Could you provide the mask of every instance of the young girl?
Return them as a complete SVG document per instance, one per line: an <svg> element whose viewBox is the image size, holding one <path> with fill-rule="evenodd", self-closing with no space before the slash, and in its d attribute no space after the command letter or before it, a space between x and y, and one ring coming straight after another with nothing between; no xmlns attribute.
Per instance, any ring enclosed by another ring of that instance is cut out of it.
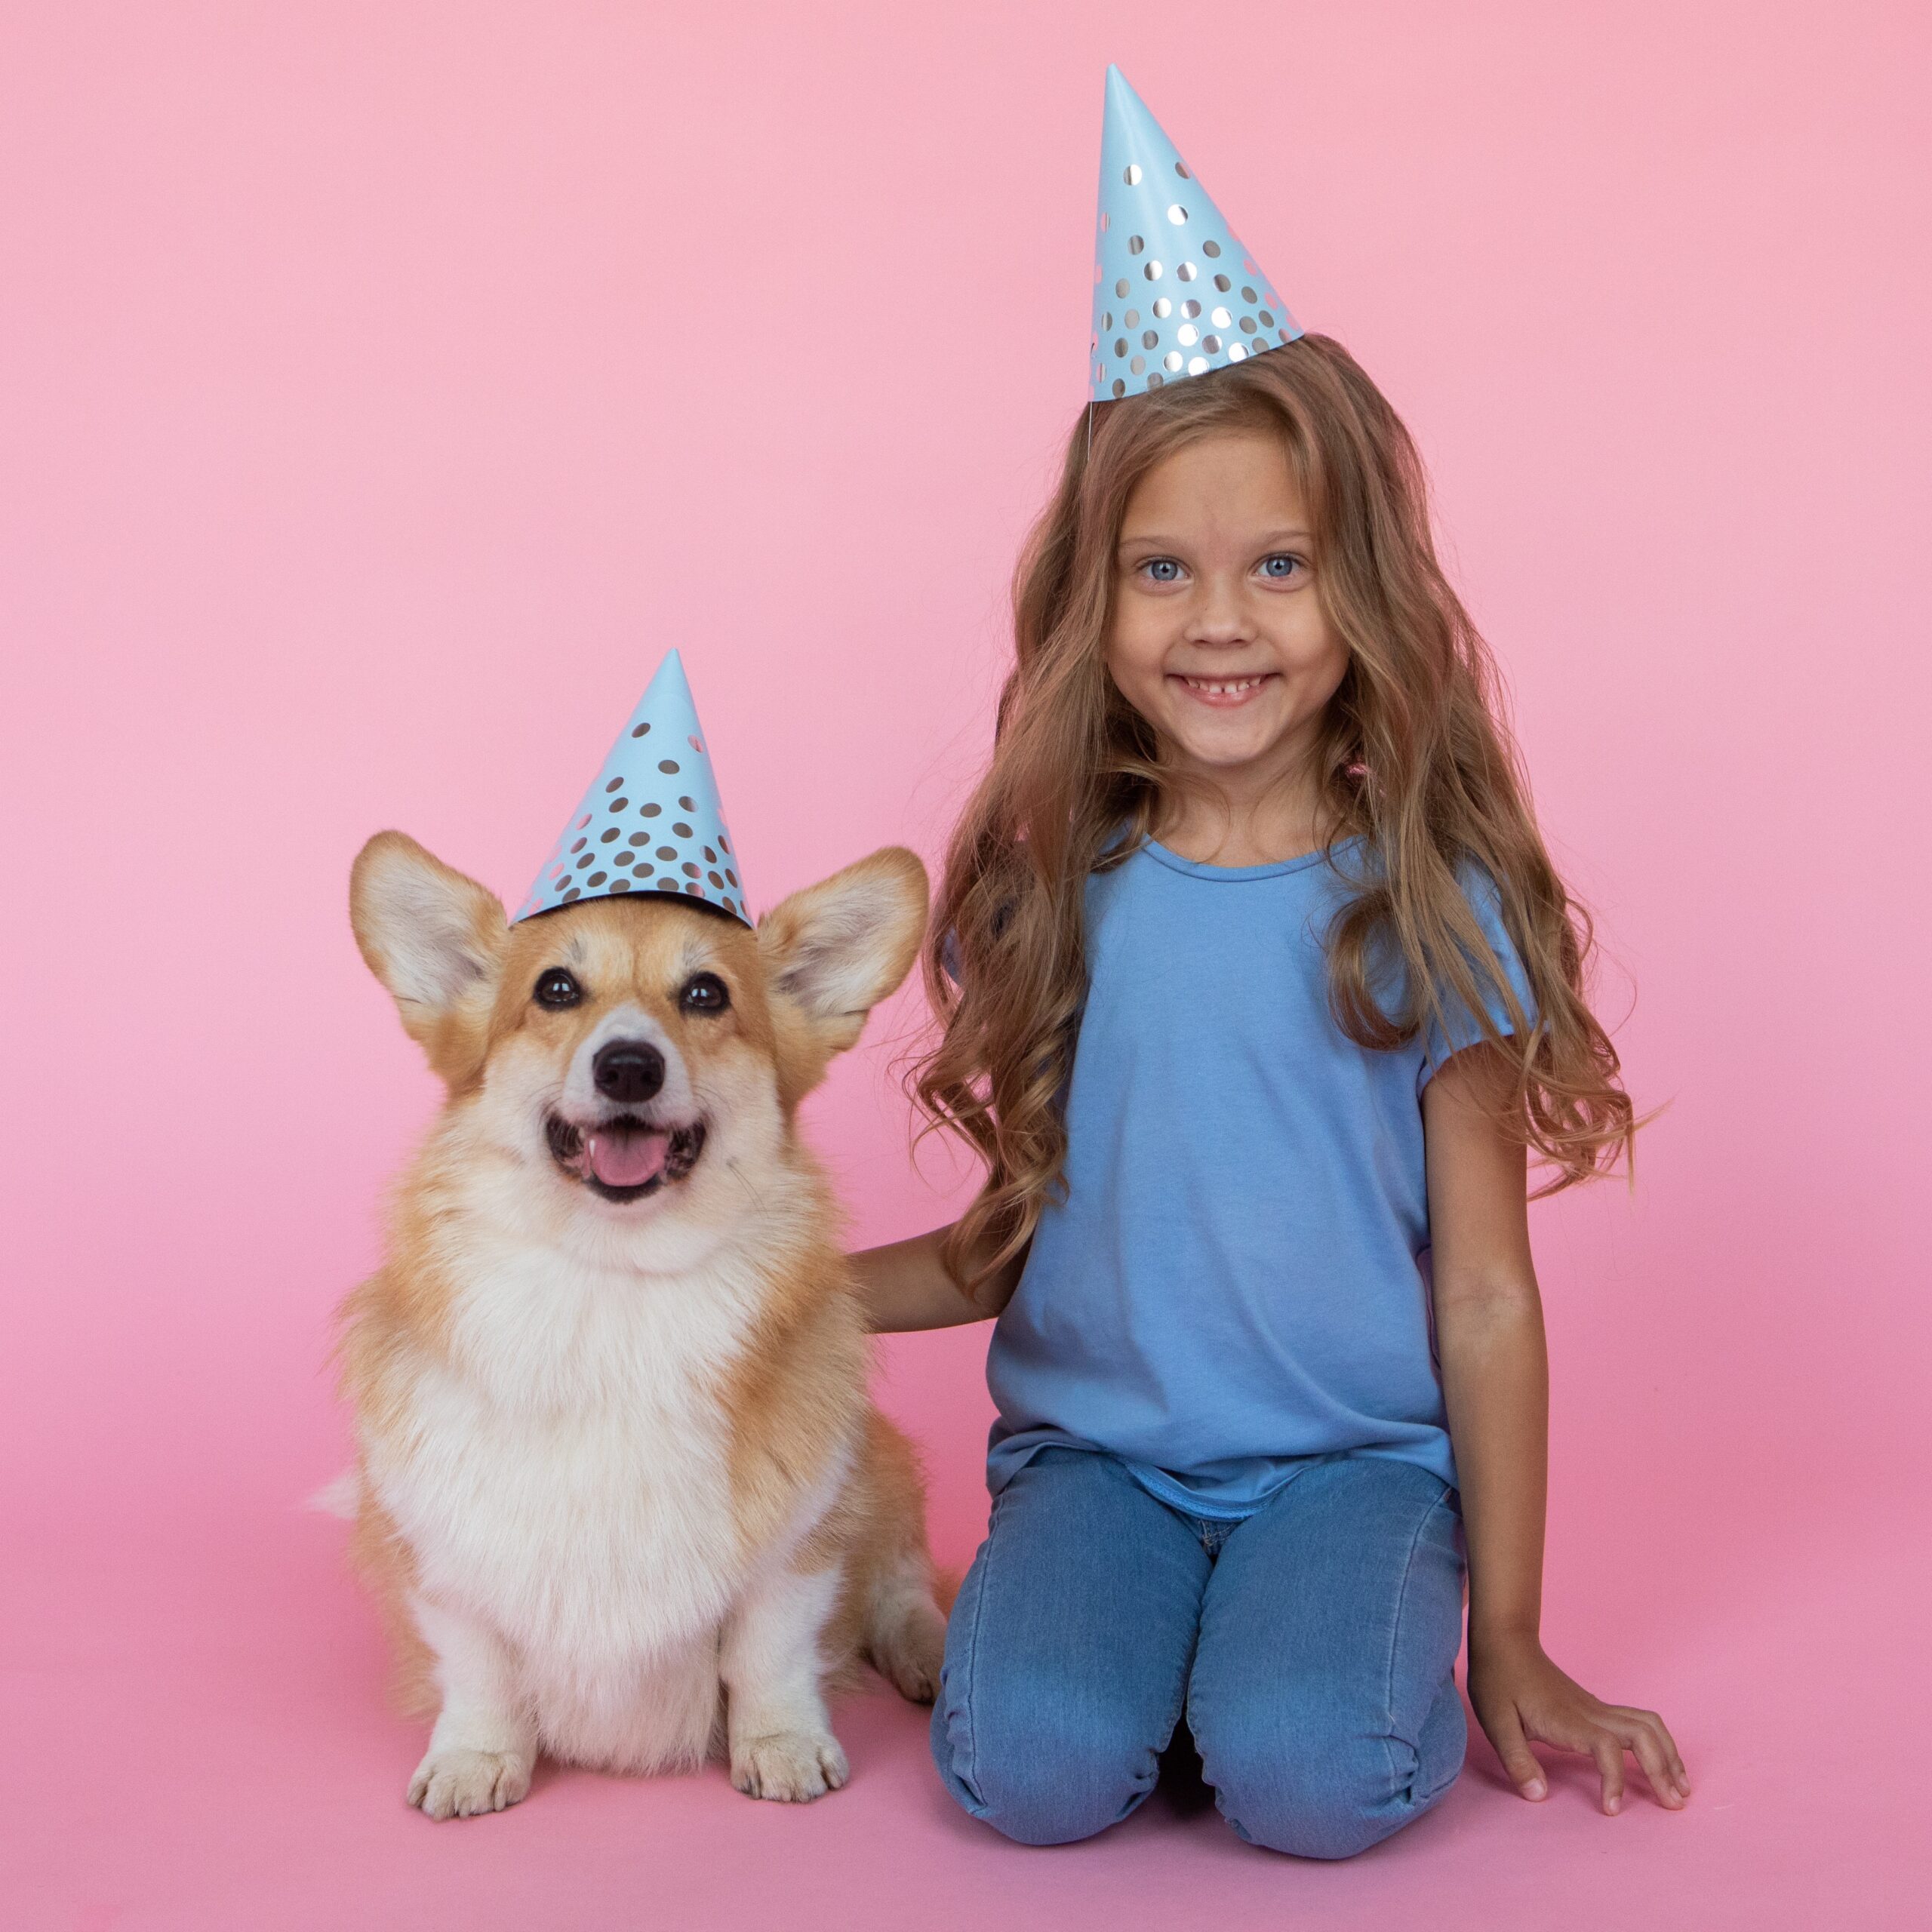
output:
<svg viewBox="0 0 1932 1932"><path fill-rule="evenodd" d="M858 1257L876 1328L909 1331L991 1317L991 1524L953 1610L932 1746L946 1786L971 1814L1029 1844L1084 1838L1135 1809L1183 1717L1223 1816L1250 1842L1317 1858L1355 1854L1428 1810L1459 1774L1466 1731L1454 1677L1468 1574L1469 1700L1519 1792L1546 1793L1533 1740L1595 1757L1604 1812L1620 1808L1627 1749L1664 1805L1681 1806L1690 1788L1675 1744L1654 1712L1600 1702L1552 1663L1538 1641L1546 1465L1546 1354L1524 1212L1530 1151L1566 1186L1627 1155L1634 1122L1612 1046L1585 1002L1589 926L1551 868L1497 703L1490 658L1434 556L1417 455L1390 405L1338 343L1311 334L1211 373L1099 405L1075 427L1061 481L1017 576L1017 664L1001 694L994 757L952 839L926 967L943 1035L918 1075L921 1103L984 1156L986 1186L958 1224Z"/></svg>

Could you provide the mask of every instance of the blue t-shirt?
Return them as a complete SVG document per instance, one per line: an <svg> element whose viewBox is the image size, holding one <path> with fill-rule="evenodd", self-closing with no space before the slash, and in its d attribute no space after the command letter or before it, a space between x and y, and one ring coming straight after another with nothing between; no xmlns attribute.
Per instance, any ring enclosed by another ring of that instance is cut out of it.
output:
<svg viewBox="0 0 1932 1932"><path fill-rule="evenodd" d="M1088 990L1066 1089L1066 1197L1043 1212L1019 1284L993 1330L987 1380L999 1413L990 1435L987 1480L994 1493L1040 1448L1053 1444L1111 1451L1155 1495L1197 1515L1245 1516L1313 1459L1341 1453L1404 1458L1457 1482L1432 1344L1421 1093L1442 1060L1482 1036L1472 1015L1451 1003L1450 1024L1391 1051L1364 1050L1343 1034L1329 1011L1323 934L1352 887L1325 854L1238 869L1196 863L1150 840L1085 890ZM1463 885L1532 1026L1536 1019L1522 966L1500 918L1494 881L1472 866ZM1492 990L1487 1001L1500 1031L1511 1030L1506 1006ZM1358 841L1335 848L1346 870Z"/></svg>

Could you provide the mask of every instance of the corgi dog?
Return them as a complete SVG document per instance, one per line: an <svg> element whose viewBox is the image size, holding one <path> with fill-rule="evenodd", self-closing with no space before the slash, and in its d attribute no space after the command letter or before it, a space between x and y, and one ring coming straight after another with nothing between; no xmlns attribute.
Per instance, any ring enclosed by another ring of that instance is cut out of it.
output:
<svg viewBox="0 0 1932 1932"><path fill-rule="evenodd" d="M825 1701L864 1655L911 1700L931 1701L944 1641L912 1450L868 1400L869 1343L826 1176L799 1137L798 1105L910 967L927 918L926 873L910 851L888 848L783 902L752 930L721 911L665 892L590 900L509 925L498 900L402 834L373 838L354 864L350 909L359 949L448 1091L440 1115L394 1194L385 1264L343 1304L340 1355L355 1428L352 1549L391 1623L406 1700L434 1724L407 1798L432 1819L500 1810L525 1795L537 1756L631 1774L690 1768L721 1754L737 1789L768 1800L814 1800L848 1777Z"/></svg>

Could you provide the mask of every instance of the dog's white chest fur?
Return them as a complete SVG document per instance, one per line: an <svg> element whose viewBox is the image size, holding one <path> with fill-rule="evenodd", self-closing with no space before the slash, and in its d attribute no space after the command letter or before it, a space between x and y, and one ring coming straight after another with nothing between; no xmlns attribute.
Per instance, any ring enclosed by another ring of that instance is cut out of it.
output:
<svg viewBox="0 0 1932 1932"><path fill-rule="evenodd" d="M651 1277L569 1266L546 1251L527 1249L497 1257L475 1274L458 1309L452 1366L425 1364L414 1379L403 1425L366 1444L368 1478L414 1554L423 1598L488 1623L517 1660L518 1690L553 1752L576 1759L645 1769L703 1756L716 1707L718 1630L744 1580L729 1487L729 1444L718 1390L743 1341L749 1304L728 1276Z"/></svg>

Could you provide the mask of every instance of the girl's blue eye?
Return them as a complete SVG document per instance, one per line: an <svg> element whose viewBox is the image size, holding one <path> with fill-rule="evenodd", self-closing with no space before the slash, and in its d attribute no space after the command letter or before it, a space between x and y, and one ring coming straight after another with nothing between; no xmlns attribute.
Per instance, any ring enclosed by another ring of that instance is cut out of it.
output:
<svg viewBox="0 0 1932 1932"><path fill-rule="evenodd" d="M1284 580L1303 565L1300 558L1290 553L1277 553L1264 558L1262 567L1264 574L1273 580Z"/></svg>
<svg viewBox="0 0 1932 1932"><path fill-rule="evenodd" d="M1171 583L1177 580L1180 568L1175 560L1170 558L1153 558L1145 563L1143 567L1155 582Z"/></svg>

